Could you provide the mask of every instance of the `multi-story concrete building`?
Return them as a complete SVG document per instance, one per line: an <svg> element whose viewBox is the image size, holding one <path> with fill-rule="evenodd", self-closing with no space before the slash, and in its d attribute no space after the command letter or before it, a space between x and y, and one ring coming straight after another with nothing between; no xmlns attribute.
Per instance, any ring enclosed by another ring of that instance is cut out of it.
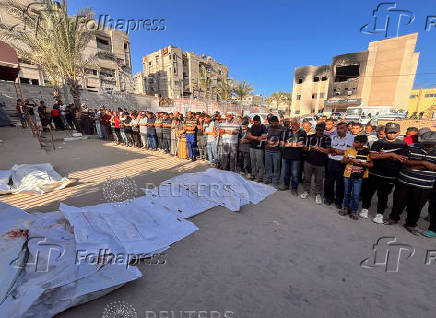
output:
<svg viewBox="0 0 436 318"><path fill-rule="evenodd" d="M219 63L210 57L206 57L203 53L201 57L191 52L184 52L179 48L173 46L169 46L149 54L143 58L143 70L142 75L136 74L137 86L137 93L144 93L150 95L154 95L171 98L186 97L218 100L218 95L217 90L219 81L228 78L228 67Z"/></svg>
<svg viewBox="0 0 436 318"><path fill-rule="evenodd" d="M393 106L399 109L407 109L410 92L412 88L418 63L419 54L415 49L418 33L380 41L370 42L368 50L360 52L340 55L334 57L331 65L313 66L305 66L296 68L294 72L292 107L292 112L301 114L316 113L321 110L328 111L341 111L350 106L368 105L375 106Z"/></svg>
<svg viewBox="0 0 436 318"><path fill-rule="evenodd" d="M407 111L408 109L409 114L424 112L429 111L432 107L436 108L436 88L430 88L428 89L420 89L412 90L409 97L409 101Z"/></svg>
<svg viewBox="0 0 436 318"><path fill-rule="evenodd" d="M105 52L110 52L116 57L117 61L104 60L98 59L95 67L88 69L80 82L82 88L97 92L106 92L119 91L134 92L134 82L132 74L132 68L130 46L129 36L125 33L119 30L104 28L103 25L99 25L99 29L94 39L92 39L84 49L84 54L88 57L93 56L100 51ZM21 82L34 85L49 85L50 80L37 65L33 65L28 61L20 58L20 73L19 75ZM6 10L0 9L0 22L10 27L23 28L20 24L20 21L10 14ZM33 10L38 8L36 0L20 0L21 3L31 6Z"/></svg>
<svg viewBox="0 0 436 318"><path fill-rule="evenodd" d="M243 99L243 102L250 105L262 105L263 103L263 96L260 94L251 94L249 95Z"/></svg>

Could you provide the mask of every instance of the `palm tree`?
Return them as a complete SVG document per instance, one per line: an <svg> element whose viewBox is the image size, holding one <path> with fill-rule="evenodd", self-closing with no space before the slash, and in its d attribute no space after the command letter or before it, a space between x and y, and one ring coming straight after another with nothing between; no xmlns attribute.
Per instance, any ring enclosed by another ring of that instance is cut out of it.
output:
<svg viewBox="0 0 436 318"><path fill-rule="evenodd" d="M225 100L226 101L231 99L233 95L235 86L235 82L233 79L229 78L225 78L218 81L218 95L221 100Z"/></svg>
<svg viewBox="0 0 436 318"><path fill-rule="evenodd" d="M266 102L268 106L272 107L274 103L277 111L279 106L284 100L285 98L285 93L280 91L276 91L271 94L272 95L266 98Z"/></svg>
<svg viewBox="0 0 436 318"><path fill-rule="evenodd" d="M199 86L204 93L205 100L206 99L207 99L210 86L212 81L208 74L207 67L206 65L202 64L200 64L199 73Z"/></svg>
<svg viewBox="0 0 436 318"><path fill-rule="evenodd" d="M20 56L24 57L42 69L45 74L49 76L54 88L54 96L59 95L59 85L65 81L69 88L76 107L80 106L80 88L79 79L84 77L86 69L96 67L98 63L98 58L115 59L110 53L98 53L92 56L85 56L85 48L98 32L97 28L87 28L87 22L93 20L95 15L90 8L81 9L75 16L69 16L67 10L67 1L63 0L59 3L53 0L41 0L38 4L38 8L30 8L17 0L10 0L0 5L4 8L22 23L24 29L10 28L0 24L0 38L9 40Z"/></svg>
<svg viewBox="0 0 436 318"><path fill-rule="evenodd" d="M238 99L241 101L246 97L252 93L253 89L252 85L251 84L247 84L245 80L241 81L243 82L236 82L234 90L234 92Z"/></svg>
<svg viewBox="0 0 436 318"><path fill-rule="evenodd" d="M289 116L291 112L292 98L292 92L283 92L282 99L282 100L287 106Z"/></svg>
<svg viewBox="0 0 436 318"><path fill-rule="evenodd" d="M19 24L10 28L0 22L0 39L8 42L15 50L20 57L25 60L40 67L44 75L48 76L53 87L53 96L55 100L61 100L61 91L60 86L62 83L62 75L57 65L56 58L54 54L53 47L54 35L48 27L51 25L56 25L58 21L56 16L49 13L56 9L53 1L47 1L46 5L46 9L41 12L34 12L29 6L17 1L0 2L0 7L3 11L8 13L18 20Z"/></svg>

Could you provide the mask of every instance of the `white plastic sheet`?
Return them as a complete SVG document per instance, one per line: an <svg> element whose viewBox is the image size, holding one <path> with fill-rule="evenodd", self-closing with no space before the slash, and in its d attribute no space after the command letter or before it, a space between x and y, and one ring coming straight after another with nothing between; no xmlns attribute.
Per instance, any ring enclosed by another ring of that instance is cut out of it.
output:
<svg viewBox="0 0 436 318"><path fill-rule="evenodd" d="M9 170L0 170L0 195L3 194L7 194L11 193L11 187L9 184L11 176L11 171Z"/></svg>
<svg viewBox="0 0 436 318"><path fill-rule="evenodd" d="M78 249L96 253L103 249L108 249L113 253L124 253L131 254L152 255L158 251L168 248L171 244L184 238L199 229L194 224L169 212L161 206L150 203L146 197L140 197L130 201L126 201L123 205L103 204L79 208L68 206L61 203L60 210L73 227Z"/></svg>
<svg viewBox="0 0 436 318"><path fill-rule="evenodd" d="M26 255L27 250L25 244L27 240L29 226L33 219L33 217L20 209L0 202L0 287L0 304L5 300L16 280L21 272Z"/></svg>
<svg viewBox="0 0 436 318"><path fill-rule="evenodd" d="M42 164L28 164L14 165L11 170L11 174L13 183L12 191L14 194L26 192L27 193L31 193L42 194L46 192L49 192L64 188L74 181L67 178L63 178L60 174L55 171L50 163L44 163Z"/></svg>
<svg viewBox="0 0 436 318"><path fill-rule="evenodd" d="M102 296L119 287L125 283L141 277L140 271L135 267L111 263L101 266L88 262L80 262L80 265L76 260L76 246L74 236L67 222L59 212L39 214L29 229L29 258L10 295L0 307L0 317L20 318L25 317L51 317L73 306Z"/></svg>
<svg viewBox="0 0 436 318"><path fill-rule="evenodd" d="M180 212L183 218L190 217L217 205L226 207L232 211L239 211L241 206L251 203L257 204L276 191L273 187L244 179L243 177L236 173L210 168L204 172L194 173L188 173L174 177L164 182L158 187L154 189L143 189L147 196L151 201L161 205L174 212Z"/></svg>

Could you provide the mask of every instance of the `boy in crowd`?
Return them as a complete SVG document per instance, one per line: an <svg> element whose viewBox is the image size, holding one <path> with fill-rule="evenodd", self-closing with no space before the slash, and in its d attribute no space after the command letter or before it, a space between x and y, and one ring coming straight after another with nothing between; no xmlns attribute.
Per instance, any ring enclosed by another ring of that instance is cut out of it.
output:
<svg viewBox="0 0 436 318"><path fill-rule="evenodd" d="M282 139L283 130L279 123L277 116L272 116L269 121L270 125L267 129L265 153L266 178L265 183L268 184L273 183L276 188L280 187L279 186L280 174L280 165L281 157L280 146L280 142Z"/></svg>
<svg viewBox="0 0 436 318"><path fill-rule="evenodd" d="M325 129L324 134L327 136L332 136L337 134L336 131L335 125L334 124L334 120L331 118L330 118L325 121Z"/></svg>
<svg viewBox="0 0 436 318"><path fill-rule="evenodd" d="M241 124L241 132L239 142L239 159L240 157L239 163L240 161L239 167L242 175L246 175L249 178L251 178L250 159L250 141L248 138L248 134L249 130L248 126L249 122L247 119L244 119Z"/></svg>
<svg viewBox="0 0 436 318"><path fill-rule="evenodd" d="M298 196L298 187L300 175L302 156L302 149L305 145L307 136L304 130L300 130L299 118L293 118L290 122L290 127L284 131L284 137L282 142L281 140L281 145L283 148L283 156L282 160L284 184L280 186L280 190L288 190L291 184L291 193L296 196ZM292 177L292 183L290 182Z"/></svg>
<svg viewBox="0 0 436 318"><path fill-rule="evenodd" d="M377 192L378 201L377 204L377 213L373 221L379 224L383 224L383 215L387 205L388 197L395 185L398 173L402 165L407 159L403 154L408 145L405 142L397 139L400 132L400 126L395 123L386 123L385 130L386 137L374 142L370 150L370 158L374 161L374 165L369 172L369 177L366 183L366 188L363 193L362 200L362 210L360 214L361 218L367 218L373 195Z"/></svg>
<svg viewBox="0 0 436 318"><path fill-rule="evenodd" d="M315 197L315 202L318 204L322 204L322 199L321 195L325 164L327 160L327 156L330 151L331 143L331 139L327 136L324 135L324 124L317 124L315 128L316 133L308 136L306 146L302 149L308 153L304 163L304 192L299 196L303 199L307 199L310 193L314 193ZM314 191L311 191L313 176L314 178Z"/></svg>
<svg viewBox="0 0 436 318"><path fill-rule="evenodd" d="M347 133L347 125L343 122L337 124L337 135L330 136L331 142L331 148L327 165L327 169L325 179L325 204L330 205L335 201L336 208L341 210L344 196L344 179L343 177L345 166L342 162L343 156L345 152L348 148L353 146L354 140L354 136Z"/></svg>
<svg viewBox="0 0 436 318"><path fill-rule="evenodd" d="M248 134L248 138L250 141L250 149L251 171L251 177L252 181L255 177L257 182L263 182L264 172L264 148L265 146L264 137L266 137L266 129L265 125L261 124L261 119L259 115L255 115L253 118L253 124L250 128Z"/></svg>
<svg viewBox="0 0 436 318"><path fill-rule="evenodd" d="M417 143L418 139L418 128L414 127L408 127L406 133L406 137L402 140L406 142L409 147L412 144Z"/></svg>
<svg viewBox="0 0 436 318"><path fill-rule="evenodd" d="M369 135L367 135L368 139L368 145L370 149L372 145L375 141L376 141L382 138L385 138L385 126L383 125L379 125L374 128L374 134L372 133Z"/></svg>
<svg viewBox="0 0 436 318"><path fill-rule="evenodd" d="M351 134L354 136L360 135L361 134L363 129L362 130L362 126L361 124L357 122L353 122L351 128Z"/></svg>
<svg viewBox="0 0 436 318"><path fill-rule="evenodd" d="M436 178L436 132L427 132L419 137L419 142L414 144L409 148L404 151L407 158L398 177L398 182L395 188L393 199L394 204L389 219L383 223L389 225L396 224L400 219L400 215L407 206L407 217L404 226L410 233L417 235L418 231L416 228L420 215L422 209L432 194Z"/></svg>
<svg viewBox="0 0 436 318"><path fill-rule="evenodd" d="M369 156L369 150L366 146L368 139L366 135L357 135L354 139L353 147L347 149L342 160L342 163L346 164L344 175L344 184L345 188L344 199L344 208L338 212L342 216L349 215L353 220L357 220L358 218L357 212L358 210L363 179L368 177L368 168L373 167L373 164Z"/></svg>

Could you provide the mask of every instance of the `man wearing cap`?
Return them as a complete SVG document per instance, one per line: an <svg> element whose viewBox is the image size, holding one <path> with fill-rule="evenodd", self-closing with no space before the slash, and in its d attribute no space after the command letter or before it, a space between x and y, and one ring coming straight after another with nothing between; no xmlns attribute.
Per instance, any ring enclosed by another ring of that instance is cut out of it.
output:
<svg viewBox="0 0 436 318"><path fill-rule="evenodd" d="M405 151L407 159L398 176L398 183L395 188L392 212L389 216L389 219L384 223L387 225L396 224L400 219L400 215L407 206L407 217L404 226L411 233L417 235L418 233L416 227L422 209L432 194L436 179L436 132L430 131L418 136L418 142L412 145ZM436 236L435 229L430 229L424 233L428 236Z"/></svg>
<svg viewBox="0 0 436 318"><path fill-rule="evenodd" d="M328 156L327 168L325 180L325 204L330 205L334 202L338 210L342 209L342 207L344 196L344 180L343 176L346 165L341 162L344 156L345 151L350 147L353 147L354 141L354 136L347 133L347 127L346 123L342 122L337 124L336 130L338 134L330 136L331 142L331 148L330 153Z"/></svg>
<svg viewBox="0 0 436 318"><path fill-rule="evenodd" d="M369 171L369 177L365 185L366 189L363 191L362 202L362 210L360 214L361 218L367 218L373 195L377 192L378 201L377 202L377 213L373 221L379 224L383 224L383 215L386 208L389 195L392 191L395 185L399 171L407 158L404 154L404 152L408 146L405 142L397 139L400 132L400 125L391 122L386 124L385 129L386 137L374 142L370 149L370 157L374 162L374 166Z"/></svg>
<svg viewBox="0 0 436 318"><path fill-rule="evenodd" d="M221 168L224 170L228 170L236 172L237 168L238 143L238 139L240 132L241 127L239 123L234 119L232 113L226 113L226 120L221 123L219 127L220 134L222 143L221 164Z"/></svg>

